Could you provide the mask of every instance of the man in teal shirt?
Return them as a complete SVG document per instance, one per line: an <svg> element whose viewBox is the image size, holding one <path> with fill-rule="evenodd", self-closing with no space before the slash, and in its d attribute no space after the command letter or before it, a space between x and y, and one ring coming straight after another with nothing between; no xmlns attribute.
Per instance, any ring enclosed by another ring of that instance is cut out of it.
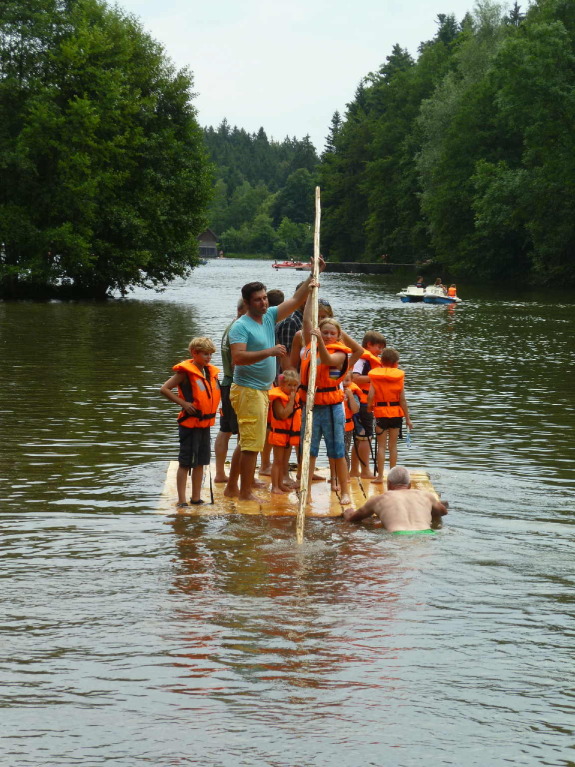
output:
<svg viewBox="0 0 575 767"><path fill-rule="evenodd" d="M241 500L259 501L252 491L258 451L263 449L267 437L268 393L276 374L276 358L287 355L285 346L275 343L275 324L284 319L305 303L311 286L317 285L310 277L297 289L293 296L276 307L269 308L266 286L259 282L252 282L242 286L242 295L246 308L246 314L237 320L230 330L229 339L234 369L234 377L229 398L238 417L239 435L239 444L233 456L227 485L224 494L229 497L237 497ZM320 272L326 266L320 258Z"/></svg>

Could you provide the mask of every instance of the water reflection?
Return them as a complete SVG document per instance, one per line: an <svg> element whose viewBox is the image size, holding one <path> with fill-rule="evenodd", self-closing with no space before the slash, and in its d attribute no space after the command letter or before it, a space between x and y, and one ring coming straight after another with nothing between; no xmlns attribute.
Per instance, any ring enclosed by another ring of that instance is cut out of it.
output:
<svg viewBox="0 0 575 767"><path fill-rule="evenodd" d="M451 502L451 512L440 535L424 540L397 540L377 529L347 526L339 520L310 520L303 548L294 544L293 520L252 517L166 518L155 513L168 461L176 455L174 412L156 393L193 335L207 333L217 341L232 315L241 284L262 275L269 286L291 291L302 275L266 274L267 264L219 262L158 296L138 290L129 300L107 304L0 304L0 475L3 573L10 586L3 594L3 679L2 756L9 765L130 764L286 765L416 764L424 760L449 764L568 764L572 740L573 697L569 675L573 617L573 561L574 399L572 384L575 310L569 297L459 287L466 303L453 307L401 305L395 295L405 278L325 274L321 286L346 328L359 339L370 326L381 329L401 354L415 427L412 449L400 445L400 459L411 467L428 469L438 490Z"/></svg>

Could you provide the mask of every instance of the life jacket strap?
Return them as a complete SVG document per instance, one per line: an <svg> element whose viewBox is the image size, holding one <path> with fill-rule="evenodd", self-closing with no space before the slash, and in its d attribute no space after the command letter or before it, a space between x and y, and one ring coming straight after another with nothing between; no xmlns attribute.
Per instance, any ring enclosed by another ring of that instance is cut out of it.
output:
<svg viewBox="0 0 575 767"><path fill-rule="evenodd" d="M393 402L387 402L383 401L381 402L377 402L375 403L375 407L389 407L400 406L400 402L399 401Z"/></svg>
<svg viewBox="0 0 575 767"><path fill-rule="evenodd" d="M200 421L209 420L216 417L217 413L213 413L196 415L186 414L178 418L176 422L181 423L189 418L195 418Z"/></svg>

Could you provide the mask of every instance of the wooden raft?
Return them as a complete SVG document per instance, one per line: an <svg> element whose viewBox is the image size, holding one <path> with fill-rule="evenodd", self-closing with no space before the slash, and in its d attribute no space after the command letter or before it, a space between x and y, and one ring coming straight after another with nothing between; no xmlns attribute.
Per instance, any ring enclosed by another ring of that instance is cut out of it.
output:
<svg viewBox="0 0 575 767"><path fill-rule="evenodd" d="M226 485L212 483L214 503L210 500L209 472L205 471L201 496L205 503L177 510L176 474L178 465L177 461L171 461L168 466L166 479L157 512L170 515L179 514L194 516L203 516L229 514L244 514L272 516L297 516L298 495L295 491L284 495L272 495L269 488L254 488L254 492L262 501L261 505L254 502L227 498L222 494ZM306 508L306 517L336 517L341 515L343 509L336 493L331 491L329 481L313 481L311 492L311 501ZM357 508L363 505L368 498L386 491L386 484L375 484L368 479L351 478L350 483L350 493L353 506ZM426 471L410 471L412 487L428 491L439 498ZM329 470L320 468L315 471L327 477ZM215 469L213 465L210 472L215 476ZM192 492L188 482L188 495ZM269 476L258 479L269 480Z"/></svg>

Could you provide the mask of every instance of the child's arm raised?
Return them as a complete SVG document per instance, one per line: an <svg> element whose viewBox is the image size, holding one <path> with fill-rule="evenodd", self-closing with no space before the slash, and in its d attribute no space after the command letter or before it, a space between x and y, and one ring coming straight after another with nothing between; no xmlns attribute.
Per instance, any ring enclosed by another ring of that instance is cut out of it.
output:
<svg viewBox="0 0 575 767"><path fill-rule="evenodd" d="M332 354L329 353L326 347L320 330L318 328L311 330L311 335L314 335L317 339L317 348L321 363L336 368L341 368L344 362L346 355L342 352L336 352Z"/></svg>
<svg viewBox="0 0 575 767"><path fill-rule="evenodd" d="M352 368L364 352L363 347L344 331L342 329L341 334L341 338L344 344L349 347L352 351L349 361L349 367Z"/></svg>

